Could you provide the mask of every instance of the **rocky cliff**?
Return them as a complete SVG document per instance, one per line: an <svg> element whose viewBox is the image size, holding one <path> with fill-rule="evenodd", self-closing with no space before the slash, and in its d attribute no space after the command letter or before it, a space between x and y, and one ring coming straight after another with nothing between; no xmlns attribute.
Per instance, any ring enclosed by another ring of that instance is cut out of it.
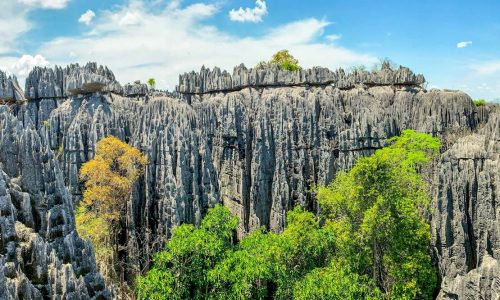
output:
<svg viewBox="0 0 500 300"><path fill-rule="evenodd" d="M96 142L110 133L146 152L150 162L144 176L137 184L129 202L123 242L127 250L124 256L130 280L149 264L150 257L168 239L172 227L187 222L198 223L208 208L221 201L240 217L240 236L262 225L278 232L284 228L286 210L298 204L316 211L317 205L310 191L312 185L330 183L338 170L350 168L357 158L384 146L387 139L409 128L441 136L444 140L444 152L431 173L435 178L432 190L435 204L432 220L436 254L442 279L441 298L492 296L498 294L498 257L500 250L497 201L498 189L498 109L475 108L469 96L459 91L427 90L423 88L424 78L403 67L393 71L387 65L377 72L347 72L316 68L291 72L279 70L276 66L252 70L240 65L232 73L204 68L198 73L192 72L180 76L176 95L158 92L150 93L140 82L121 88L107 68L89 64L83 68L75 64L65 68L35 68L27 79L25 92L28 102L5 111L9 118L39 138L47 154L44 159L56 166L62 190L70 192L63 204L73 233L72 206L81 196L78 168L93 156ZM6 158L3 167L9 178L23 178L22 174L10 175L6 170L15 170L24 164L24 156L15 161ZM98 277L93 260L87 258L87 276L76 272L74 278ZM41 227L32 228L41 238L38 243L52 243ZM75 235L80 244L71 247L83 253L89 247ZM78 286L91 296L95 288L84 280L85 284ZM83 262L71 255L67 262L76 268ZM50 216L41 214L40 218L47 224ZM28 228L31 223L15 217ZM20 239L21 233L12 233L13 239ZM22 262L31 262L33 258L22 258ZM15 134L7 145L18 139ZM32 206L44 201L37 199ZM24 144L15 149L24 149Z"/></svg>
<svg viewBox="0 0 500 300"><path fill-rule="evenodd" d="M0 70L0 100L4 103L22 101L24 101L23 92L19 85L16 76L9 76L4 72Z"/></svg>
<svg viewBox="0 0 500 300"><path fill-rule="evenodd" d="M97 271L90 243L82 240L76 232L73 211L73 201L64 184L64 180L53 151L49 148L46 127L37 131L29 121L25 125L15 117L7 106L0 106L0 268L0 299L103 299L110 298L110 293L105 287L103 279Z"/></svg>

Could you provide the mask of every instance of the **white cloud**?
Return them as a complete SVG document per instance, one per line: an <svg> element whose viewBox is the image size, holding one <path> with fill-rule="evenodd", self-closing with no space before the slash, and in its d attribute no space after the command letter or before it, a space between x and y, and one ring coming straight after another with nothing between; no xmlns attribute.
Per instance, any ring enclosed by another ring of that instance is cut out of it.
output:
<svg viewBox="0 0 500 300"><path fill-rule="evenodd" d="M78 22L83 23L89 26L93 19L96 15L92 10L88 10L83 14L81 15L78 21Z"/></svg>
<svg viewBox="0 0 500 300"><path fill-rule="evenodd" d="M229 16L232 21L243 22L252 22L254 23L261 22L263 17L268 13L267 8L266 2L263 0L256 0L255 7L253 8L245 8L241 7L237 10L233 9L229 12Z"/></svg>
<svg viewBox="0 0 500 300"><path fill-rule="evenodd" d="M21 86L24 88L25 79L31 70L36 66L48 66L49 62L40 54L34 56L30 55L22 55L21 57L7 56L0 57L0 70L4 71L10 74L16 75Z"/></svg>
<svg viewBox="0 0 500 300"><path fill-rule="evenodd" d="M62 9L66 7L69 1L70 0L19 0L17 1L25 5L36 8L51 9Z"/></svg>
<svg viewBox="0 0 500 300"><path fill-rule="evenodd" d="M140 23L142 18L141 19L141 15L137 12L126 12L126 14L120 17L118 21L118 24L123 26L136 25Z"/></svg>
<svg viewBox="0 0 500 300"><path fill-rule="evenodd" d="M49 62L41 55L38 54L34 56L30 55L24 55L16 62L9 68L9 71L20 77L24 77L28 75L29 72L33 67L38 66L45 66L49 65Z"/></svg>
<svg viewBox="0 0 500 300"><path fill-rule="evenodd" d="M29 30L31 26L27 19L27 10L20 7L17 3L10 1L6 1L2 0L0 3L0 55L10 52L13 52L16 47L16 41L20 35Z"/></svg>
<svg viewBox="0 0 500 300"><path fill-rule="evenodd" d="M478 63L476 64L470 65L470 68L481 75L489 75L497 73L500 73L500 60L493 60L495 61L490 61Z"/></svg>
<svg viewBox="0 0 500 300"><path fill-rule="evenodd" d="M243 62L250 67L262 60L267 60L277 51L288 48L305 68L319 65L332 68L345 67L362 64L369 65L377 61L376 57L352 51L329 42L325 38L325 29L330 26L329 22L312 18L286 24L279 26L259 37L235 36L217 28L206 24L206 20L219 13L216 4L203 4L199 3L182 7L178 4L160 8L144 2L132 0L128 5L100 13L93 21L87 34L70 38L58 38L44 44L38 51L53 64L64 65L75 62L84 63L88 61L96 61L101 64L105 64L113 70L119 81L123 83L155 77L160 88L173 89L177 83L179 74L193 70L199 70L202 65L210 67L217 66L232 71L233 67ZM141 19L132 26L126 22L117 22L134 11Z"/></svg>
<svg viewBox="0 0 500 300"><path fill-rule="evenodd" d="M457 43L457 48L465 48L472 44L472 41L464 41Z"/></svg>

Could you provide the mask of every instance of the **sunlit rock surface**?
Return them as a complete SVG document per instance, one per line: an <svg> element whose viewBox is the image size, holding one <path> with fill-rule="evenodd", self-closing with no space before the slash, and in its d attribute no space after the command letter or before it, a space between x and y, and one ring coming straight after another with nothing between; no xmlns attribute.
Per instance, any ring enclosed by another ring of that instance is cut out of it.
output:
<svg viewBox="0 0 500 300"><path fill-rule="evenodd" d="M38 137L47 156L30 150L30 156L57 165L61 188L68 194L64 199L66 222L74 226L71 206L80 199L82 192L78 174L81 165L93 157L97 141L108 135L114 135L147 153L149 161L145 174L136 185L128 204L123 246L130 281L150 263L151 255L160 249L171 233L172 228L183 223L198 223L209 207L222 202L241 219L237 234L241 236L261 226L280 232L286 225L286 212L297 204L317 212L317 206L310 187L330 182L338 171L352 167L356 159L386 145L386 140L409 128L443 137L444 152L432 171L433 210L432 223L435 253L443 281L439 297L485 297L498 295L499 213L496 207L498 191L498 109L475 107L469 96L459 91L426 90L423 86L425 78L403 67L392 71L387 65L375 73L361 71L349 74L340 69L335 71L317 68L288 72L275 67L248 69L242 65L235 68L232 74L216 68L181 75L176 93L150 92L144 84L136 83L121 87L107 68L89 64L83 67L73 65L62 69L35 68L27 79L25 95L30 101L3 113L14 123ZM6 178L32 178L36 173L21 172L19 165L28 158L7 159L26 149L7 123L2 123L4 145L0 153ZM35 226L32 234L10 231L13 239L24 239L36 244L50 244L45 228ZM91 282L101 282L93 261L88 258L86 271L95 279L79 285L72 279L68 289L94 291ZM17 221L27 228L34 228L28 210L21 210L11 222ZM81 242L73 247L78 253L91 250L71 229L74 239ZM29 180L29 186L45 183L44 177ZM12 274L10 265L4 263L4 274ZM81 274L74 271L65 278L80 278ZM0 276L0 286L10 278ZM50 223L50 217L46 216L39 222ZM12 277L22 281L22 274ZM107 293L103 286L99 293ZM24 280L33 285L33 279Z"/></svg>

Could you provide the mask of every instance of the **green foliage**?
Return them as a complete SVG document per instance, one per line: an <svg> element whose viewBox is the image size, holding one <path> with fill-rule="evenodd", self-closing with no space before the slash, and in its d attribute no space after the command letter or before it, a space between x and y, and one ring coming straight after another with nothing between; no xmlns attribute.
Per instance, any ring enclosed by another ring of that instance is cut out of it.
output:
<svg viewBox="0 0 500 300"><path fill-rule="evenodd" d="M278 260L276 278L277 284L276 298L281 299L291 299L293 292L293 285L307 273L315 268L327 265L330 257L334 251L335 237L329 227L320 227L318 218L312 213L303 211L301 208L297 207L287 214L287 226L281 235L279 235L279 246L275 254Z"/></svg>
<svg viewBox="0 0 500 300"><path fill-rule="evenodd" d="M50 129L50 124L48 120L44 120L43 122L42 120L42 124L45 128Z"/></svg>
<svg viewBox="0 0 500 300"><path fill-rule="evenodd" d="M353 269L361 274L370 276L387 296L392 299L430 299L436 283L436 273L432 266L428 249L430 242L430 227L425 221L425 216L428 212L430 201L417 169L437 154L440 146L439 140L428 135L405 130L400 137L391 139L391 145L375 152L372 156L359 159L353 169L348 172L341 172L332 184L318 189L318 201L327 220L327 226L333 229L337 238L337 255L344 258Z"/></svg>
<svg viewBox="0 0 500 300"><path fill-rule="evenodd" d="M137 299L205 299L212 286L208 278L208 271L214 268L217 262L221 260L225 254L232 246L232 238L238 223L237 218L232 216L227 208L219 205L210 209L198 228L190 224L183 224L174 230L172 239L166 244L166 250L157 254L154 260L154 267L143 277L139 277L137 281Z"/></svg>
<svg viewBox="0 0 500 300"><path fill-rule="evenodd" d="M274 54L269 62L264 61L260 61L255 67L257 69L263 69L268 67L272 65L277 65L280 69L285 70L292 71L296 71L300 69L299 61L290 54L288 50L281 50Z"/></svg>
<svg viewBox="0 0 500 300"><path fill-rule="evenodd" d="M288 50L282 50L280 51L279 51L273 55L271 60L270 60L269 64L278 64L281 69L291 71L295 71L300 69L299 62L299 61L290 54Z"/></svg>
<svg viewBox="0 0 500 300"><path fill-rule="evenodd" d="M265 228L259 228L236 244L232 237L237 226L237 221L225 207L217 206L209 211L199 227L185 224L175 229L172 239L167 243L165 251L156 255L154 266L145 276L138 279L136 292L138 299L431 299L437 279L429 254L430 229L424 217L428 212L429 202L424 185L417 171L439 151L439 140L407 129L400 137L389 139L389 146L377 151L371 157L361 158L349 172L341 172L332 184L317 189L323 220L297 207L287 213L287 226L281 234L266 232Z"/></svg>
<svg viewBox="0 0 500 300"><path fill-rule="evenodd" d="M97 261L103 263L109 262L112 256L113 250L110 244L109 237L109 224L103 216L95 216L87 211L87 210L84 206L80 206L76 209L75 218L79 235L85 239L89 238L91 240L95 253Z"/></svg>
<svg viewBox="0 0 500 300"><path fill-rule="evenodd" d="M365 275L360 275L350 270L348 264L333 262L330 266L323 268L319 268L315 269L309 273L300 281L295 284L293 296L294 299L303 300L327 299L336 300L354 300L363 299L368 300L383 299L383 296L373 280Z"/></svg>
<svg viewBox="0 0 500 300"><path fill-rule="evenodd" d="M246 237L239 243L234 251L228 252L226 257L209 272L209 278L213 285L213 294L215 299L262 299L271 294L270 285L268 284L274 280L276 258L274 255L279 244L277 235L270 233L266 233L262 227Z"/></svg>
<svg viewBox="0 0 500 300"><path fill-rule="evenodd" d="M477 106L482 106L486 105L486 100L484 99L476 99L478 100L473 100L473 103Z"/></svg>
<svg viewBox="0 0 500 300"><path fill-rule="evenodd" d="M147 81L148 86L152 89L154 89L156 85L156 80L153 78L149 78Z"/></svg>
<svg viewBox="0 0 500 300"><path fill-rule="evenodd" d="M217 299L261 299L272 296L277 299L290 299L293 295L293 285L312 269L328 264L329 258L333 251L334 237L328 228L322 228L319 224L318 217L297 207L287 214L287 226L282 234L266 233L263 228L257 230L242 240L233 251L228 252L226 257L208 274L214 283L214 293Z"/></svg>

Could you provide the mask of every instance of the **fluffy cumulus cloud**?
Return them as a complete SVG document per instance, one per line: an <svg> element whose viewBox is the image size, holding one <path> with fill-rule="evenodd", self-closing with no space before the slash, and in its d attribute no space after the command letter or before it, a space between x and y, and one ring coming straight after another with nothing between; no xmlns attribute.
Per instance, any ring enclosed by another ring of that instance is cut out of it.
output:
<svg viewBox="0 0 500 300"><path fill-rule="evenodd" d="M263 17L268 13L267 8L266 2L263 0L256 0L255 7L251 8L245 8L241 7L237 10L234 9L229 12L229 16L232 21L243 22L255 22L253 23L261 22Z"/></svg>
<svg viewBox="0 0 500 300"><path fill-rule="evenodd" d="M9 71L19 76L20 77L26 77L33 67L38 66L45 66L49 65L49 62L43 56L38 54L34 56L30 55L24 55L9 68Z"/></svg>
<svg viewBox="0 0 500 300"><path fill-rule="evenodd" d="M28 6L33 7L47 9L61 9L66 7L69 1L70 0L17 0L21 3ZM9 1L11 0L6 0Z"/></svg>
<svg viewBox="0 0 500 300"><path fill-rule="evenodd" d="M464 41L457 43L457 48L465 48L472 44L472 41Z"/></svg>
<svg viewBox="0 0 500 300"><path fill-rule="evenodd" d="M83 14L81 15L78 21L87 25L90 25L93 19L96 15L92 10L88 10Z"/></svg>

